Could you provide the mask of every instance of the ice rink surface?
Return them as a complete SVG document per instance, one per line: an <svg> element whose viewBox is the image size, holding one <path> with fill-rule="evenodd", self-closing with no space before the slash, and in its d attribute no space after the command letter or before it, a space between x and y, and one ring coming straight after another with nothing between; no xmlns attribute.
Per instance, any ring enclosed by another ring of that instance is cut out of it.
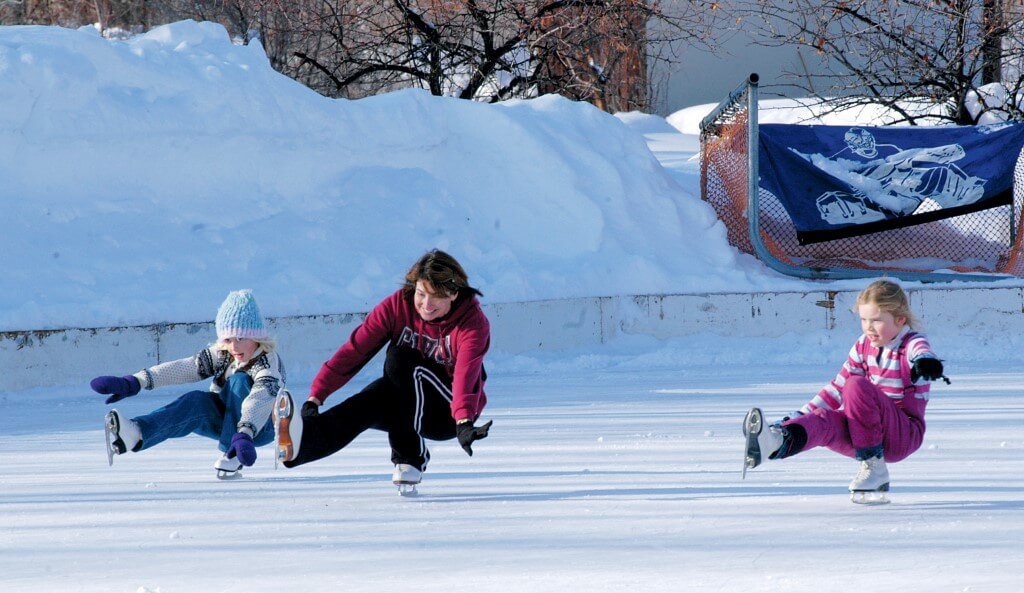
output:
<svg viewBox="0 0 1024 593"><path fill-rule="evenodd" d="M832 368L680 368L607 372L587 369L495 374L488 383L491 437L475 445L476 456L468 458L453 441L432 444L432 461L416 498L400 498L390 480L389 450L383 433L368 432L340 454L300 468L274 470L269 446L241 481L217 482L211 465L218 455L213 441L193 436L119 458L108 468L102 447L102 397L64 388L0 395L8 430L0 440L0 592L50 591L156 593L295 591L311 592L450 591L498 592L633 591L839 592L864 591L1007 593L1022 590L1024 495L1024 372L997 372L998 365L957 370L952 385L933 386L925 446L908 460L892 465L892 504L872 508L851 504L846 489L857 463L821 449L759 467L742 480L741 418L749 406L760 405L772 418L801 405L829 378ZM121 402L119 409L133 415L153 409L177 394L167 389Z"/></svg>

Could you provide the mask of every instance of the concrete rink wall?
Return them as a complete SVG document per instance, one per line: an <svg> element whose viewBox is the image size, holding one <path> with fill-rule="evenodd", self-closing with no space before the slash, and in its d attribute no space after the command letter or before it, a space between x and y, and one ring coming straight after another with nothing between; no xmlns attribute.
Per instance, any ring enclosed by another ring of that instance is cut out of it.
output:
<svg viewBox="0 0 1024 593"><path fill-rule="evenodd" d="M490 304L483 305L492 327L492 350L513 355L533 351L556 351L602 344L623 335L646 335L664 339L706 333L723 336L768 338L796 331L840 332L844 337L860 333L856 317L848 313L856 297L856 291L795 292L611 296ZM215 338L213 321L202 323L169 323L135 326L0 332L0 363L5 391L70 384L84 384L99 373L125 373L193 354ZM955 289L924 288L909 291L914 311L928 322L929 330L949 330L961 335L1007 332L1024 333L1024 288L977 288ZM268 318L269 331L277 339L289 370L320 367L365 317L365 312Z"/></svg>

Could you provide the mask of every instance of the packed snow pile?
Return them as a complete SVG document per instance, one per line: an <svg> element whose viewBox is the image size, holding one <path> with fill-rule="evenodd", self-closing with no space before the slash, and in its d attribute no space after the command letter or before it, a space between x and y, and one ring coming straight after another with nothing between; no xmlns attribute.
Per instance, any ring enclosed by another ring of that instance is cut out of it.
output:
<svg viewBox="0 0 1024 593"><path fill-rule="evenodd" d="M366 310L396 286L413 259L434 246L456 254L490 302L615 294L740 290L765 286L772 278L741 269L712 210L671 178L652 155L641 134L594 107L553 96L491 105L435 97L412 90L356 101L328 99L273 71L259 45L234 45L221 25L181 21L122 42L103 38L91 28L0 27L0 203L8 221L0 245L7 262L0 295L0 330L208 320L228 290L252 287L268 316Z"/></svg>
<svg viewBox="0 0 1024 593"><path fill-rule="evenodd" d="M942 105L933 103L925 99L901 101L900 111L881 104L836 105L830 101L817 98L762 98L758 102L758 119L760 123L846 126L867 125L910 125L903 121L906 112L922 118L919 122L929 125L951 125L948 119L940 116L946 110ZM1014 95L1001 83L991 83L969 92L965 100L965 105L972 116L978 118L978 125L995 124L1009 120L1008 113L1024 108L1024 100L1017 96L1017 107L1013 106ZM715 109L715 103L688 107L675 112L666 119L669 124L684 134L699 134L701 121Z"/></svg>

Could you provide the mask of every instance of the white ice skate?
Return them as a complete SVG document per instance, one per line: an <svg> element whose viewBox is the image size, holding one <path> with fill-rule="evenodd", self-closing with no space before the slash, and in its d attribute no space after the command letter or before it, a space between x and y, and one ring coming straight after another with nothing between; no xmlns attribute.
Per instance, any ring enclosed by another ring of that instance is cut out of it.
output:
<svg viewBox="0 0 1024 593"><path fill-rule="evenodd" d="M780 449L784 442L784 438L779 428L774 425L766 425L762 411L755 407L750 410L745 417L743 424L743 433L746 438L746 445L743 469L741 476L745 478L746 471L757 467Z"/></svg>
<svg viewBox="0 0 1024 593"><path fill-rule="evenodd" d="M396 464L395 469L392 476L393 482L397 487L401 496L414 496L418 494L417 489L417 485L422 481L422 471L409 464Z"/></svg>
<svg viewBox="0 0 1024 593"><path fill-rule="evenodd" d="M241 471L242 465L238 458L228 458L226 454L222 454L220 458L215 462L214 467L217 479L224 480L238 479L242 477Z"/></svg>
<svg viewBox="0 0 1024 593"><path fill-rule="evenodd" d="M106 414L104 425L108 465L112 466L113 456L123 454L129 451L137 451L141 444L141 432L134 420L122 418L115 408Z"/></svg>
<svg viewBox="0 0 1024 593"><path fill-rule="evenodd" d="M300 411L296 409L293 398L287 389L281 389L276 399L274 410L275 434L275 470L278 463L294 460L298 455L302 437L303 421Z"/></svg>
<svg viewBox="0 0 1024 593"><path fill-rule="evenodd" d="M875 456L861 461L860 469L850 484L849 489L851 493L851 501L858 504L886 504L890 502L888 498L889 484L889 474L883 456Z"/></svg>

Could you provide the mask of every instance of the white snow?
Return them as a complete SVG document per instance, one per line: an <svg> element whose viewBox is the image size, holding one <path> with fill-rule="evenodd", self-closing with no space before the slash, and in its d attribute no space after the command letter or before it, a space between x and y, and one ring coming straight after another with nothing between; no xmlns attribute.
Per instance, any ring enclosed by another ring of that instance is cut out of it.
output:
<svg viewBox="0 0 1024 593"><path fill-rule="evenodd" d="M228 290L252 287L267 316L364 311L395 286L402 270L428 248L439 247L456 253L491 302L612 294L738 290L774 286L771 276L741 272L712 210L670 177L654 158L641 135L594 107L553 96L493 106L405 91L358 101L329 100L274 72L257 46L232 46L223 28L210 23L178 22L125 42L103 40L91 27L76 31L37 27L0 27L0 203L9 222L0 247L18 266L5 272L0 293L0 329L88 327L209 319Z"/></svg>
<svg viewBox="0 0 1024 593"><path fill-rule="evenodd" d="M384 434L367 433L339 455L293 470L274 470L268 447L240 482L216 482L212 466L219 454L211 440L191 436L106 463L100 419L107 408L85 385L0 393L0 592L387 591L777 591L819 593L879 590L1007 593L1020 590L1024 517L1024 337L938 326L931 341L948 363L954 384L934 386L925 447L892 469L894 503L873 509L851 505L845 489L856 463L821 449L759 468L740 481L742 415L753 404L775 416L800 406L836 372L855 336L833 338L801 328L772 340L709 335L669 341L632 337L583 351L488 356L491 434L469 459L454 442L436 443L419 499L400 499L390 483L389 449ZM696 124L713 106L697 106L666 119L640 114L611 115L554 96L491 106L404 92L358 101L328 100L273 72L258 48L232 45L218 25L182 21L124 41L107 41L91 30L0 26L0 207L6 217L0 239L0 331L210 319L228 290L253 287L266 315L363 311L393 289L414 257L434 245L457 254L489 302L651 292L798 290L813 285L779 276L729 247L712 211L699 201ZM181 394L181 388L158 390L117 404L129 416L149 411ZM330 406L374 378L373 364L329 402ZM291 373L290 388L301 394L313 379L309 372ZM802 112L779 105L772 118L800 122ZM196 350L213 337L196 335Z"/></svg>

